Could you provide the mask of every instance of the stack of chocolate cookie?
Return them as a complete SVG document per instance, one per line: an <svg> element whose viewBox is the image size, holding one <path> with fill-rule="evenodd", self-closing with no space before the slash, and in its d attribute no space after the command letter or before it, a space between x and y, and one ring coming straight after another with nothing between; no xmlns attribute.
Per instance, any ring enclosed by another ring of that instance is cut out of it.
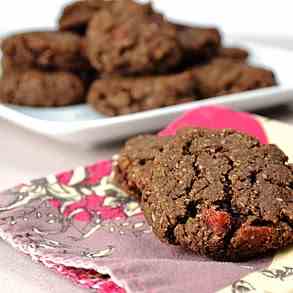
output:
<svg viewBox="0 0 293 293"><path fill-rule="evenodd" d="M0 84L0 102L33 106L62 106L88 102L99 112L111 116L124 114L167 106L215 96L276 85L276 81L272 72L268 70L251 66L246 63L248 52L240 48L223 48L219 31L215 28L190 27L169 22L164 16L154 11L150 4L139 4L131 0L81 0L73 3L64 8L60 17L57 31L43 31L18 34L4 39L2 43L3 60L2 58L3 74Z"/></svg>
<svg viewBox="0 0 293 293"><path fill-rule="evenodd" d="M160 240L168 244L177 245L187 248L199 255L204 255L217 260L232 261L241 261L266 255L293 244L293 166L288 164L286 155L275 145L261 145L257 139L229 129L220 130L198 129L185 128L178 131L174 137L159 137L152 135L139 136L128 141L120 153L114 167L113 182L131 196L135 197L141 204L146 219L152 227L155 234Z"/></svg>

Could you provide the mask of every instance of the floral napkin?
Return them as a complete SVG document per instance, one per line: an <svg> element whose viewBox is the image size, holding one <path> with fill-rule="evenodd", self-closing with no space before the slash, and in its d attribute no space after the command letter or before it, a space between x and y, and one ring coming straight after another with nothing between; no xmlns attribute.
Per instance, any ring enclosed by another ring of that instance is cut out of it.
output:
<svg viewBox="0 0 293 293"><path fill-rule="evenodd" d="M157 240L144 218L138 203L111 184L112 161L101 161L93 165L84 167L24 183L2 193L0 199L0 236L13 246L54 271L63 275L90 292L114 293L131 292L177 292L293 292L293 249L282 252L273 257L244 263L233 263L217 262L196 256L189 252L179 248L166 245ZM188 112L172 123L158 135L173 135L178 128L186 126L198 126L214 128L230 127L258 137L262 143L267 143L276 132L280 135L281 131L272 131L272 122L246 113L239 113L228 109L215 107L205 107Z"/></svg>

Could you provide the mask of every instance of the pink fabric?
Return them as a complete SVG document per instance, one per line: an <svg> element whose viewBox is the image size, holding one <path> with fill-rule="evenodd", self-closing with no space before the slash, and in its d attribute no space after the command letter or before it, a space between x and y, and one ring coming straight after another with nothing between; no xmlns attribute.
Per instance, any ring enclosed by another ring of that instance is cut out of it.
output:
<svg viewBox="0 0 293 293"><path fill-rule="evenodd" d="M222 107L211 106L207 107L198 108L194 110L187 112L168 125L164 130L158 134L162 136L175 135L177 130L181 128L188 127L201 127L215 129L231 128L244 133L248 134L257 138L264 144L268 143L268 139L266 134L261 124L251 114L242 112L236 112L228 108Z"/></svg>
<svg viewBox="0 0 293 293"><path fill-rule="evenodd" d="M116 285L115 283L107 278L105 278L94 270L90 269L90 270L80 268L68 267L62 265L58 265L54 263L46 264L45 265L57 273L62 275L70 280L78 286L86 289L90 289L98 291L96 292L111 293L125 293L125 290Z"/></svg>
<svg viewBox="0 0 293 293"><path fill-rule="evenodd" d="M107 160L103 161L99 161L101 162L97 165L96 164L89 166L87 166L85 170L88 175L87 179L85 179L83 183L85 184L89 184L90 185L95 184L100 181L102 177L109 175L112 169L112 165L111 161ZM68 184L72 177L73 173L73 171L69 171L71 172L66 171L56 175L57 178L60 183L64 184Z"/></svg>

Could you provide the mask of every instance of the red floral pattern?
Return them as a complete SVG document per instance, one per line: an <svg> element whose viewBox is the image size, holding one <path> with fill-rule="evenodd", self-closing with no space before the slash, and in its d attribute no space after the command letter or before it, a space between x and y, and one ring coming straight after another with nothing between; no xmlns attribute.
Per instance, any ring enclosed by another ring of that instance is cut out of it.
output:
<svg viewBox="0 0 293 293"><path fill-rule="evenodd" d="M74 216L74 220L80 221L89 222L91 218L94 213L98 213L100 217L104 220L112 219L117 218L123 218L127 217L120 206L116 208L110 207L104 205L105 197L97 195L94 193L83 198L79 201L72 204L67 207L64 212L64 215L67 216L77 209L82 209L83 211ZM110 175L112 168L112 161L102 161L97 164L92 165L85 168L86 172L86 177L83 181L79 182L80 185L89 186L97 185L103 177ZM74 174L72 171L60 173L56 177L60 184L68 185ZM55 199L51 200L51 204L56 208L60 208L61 204L62 204L60 200Z"/></svg>
<svg viewBox="0 0 293 293"><path fill-rule="evenodd" d="M125 215L121 207L114 208L110 207L105 207L103 204L105 199L106 198L95 195L91 195L84 198L80 201L71 205L65 210L64 215L67 216L74 211L79 208L84 208L85 211L84 211L80 213L75 216L75 220L88 222L91 218L92 213L96 213L98 212L100 217L104 220L119 218L125 218Z"/></svg>
<svg viewBox="0 0 293 293"><path fill-rule="evenodd" d="M107 277L104 277L98 273L94 270L79 269L77 268L54 264L55 263L44 264L51 269L69 279L74 283L82 288L89 289L96 289L96 293L125 293L126 291L122 288L117 285Z"/></svg>

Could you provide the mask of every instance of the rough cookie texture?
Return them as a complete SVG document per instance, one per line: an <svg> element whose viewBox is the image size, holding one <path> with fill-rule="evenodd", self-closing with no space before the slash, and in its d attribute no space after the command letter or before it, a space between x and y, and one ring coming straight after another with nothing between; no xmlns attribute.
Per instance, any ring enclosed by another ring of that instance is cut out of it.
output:
<svg viewBox="0 0 293 293"><path fill-rule="evenodd" d="M179 131L175 138L164 146L163 151L157 154L153 163L151 179L144 189L142 197L142 203L145 216L158 238L165 242L188 248L200 255L204 255L217 260L240 261L268 254L293 243L293 170L287 163L287 156L275 145L260 145L258 141L252 137L229 130L185 129Z"/></svg>
<svg viewBox="0 0 293 293"><path fill-rule="evenodd" d="M208 59L216 54L221 44L221 36L219 31L215 28L191 27L186 26L182 25L176 25L178 37L180 43L184 51L184 56L190 64L198 63Z"/></svg>
<svg viewBox="0 0 293 293"><path fill-rule="evenodd" d="M150 178L152 164L155 157L157 153L163 150L163 145L170 140L168 137L159 137L155 135L141 135L136 137L129 140L119 154L118 160L115 162L113 182L116 184L128 194L135 197L136 199L140 200L141 195L144 188Z"/></svg>
<svg viewBox="0 0 293 293"><path fill-rule="evenodd" d="M42 107L58 106L62 106L84 102L84 87L82 81L76 76L70 73L64 72L53 72L49 73L35 70L30 70L26 71L14 72L4 75L0 81L0 102L5 103L9 103L19 105Z"/></svg>
<svg viewBox="0 0 293 293"><path fill-rule="evenodd" d="M176 27L169 23L155 17L142 16L138 17L134 15L131 17L116 17L106 9L95 14L88 27L86 39L87 55L92 65L96 68L98 72L109 74L129 75L130 74L146 74L156 72L164 72L176 66L181 59L183 53L177 40Z"/></svg>
<svg viewBox="0 0 293 293"><path fill-rule="evenodd" d="M224 58L232 59L236 61L246 61L249 56L249 52L245 49L236 47L222 47L218 49L217 53L217 57Z"/></svg>
<svg viewBox="0 0 293 293"><path fill-rule="evenodd" d="M199 90L201 98L206 98L216 96L223 95L272 86L277 84L273 72L269 70L248 65L244 63L224 58L218 58L220 59L215 59L206 65L196 67L194 70L194 74L198 81Z"/></svg>
<svg viewBox="0 0 293 293"><path fill-rule="evenodd" d="M87 99L90 104L99 112L112 116L148 110L165 106L173 105L191 101L195 99L197 91L197 83L191 71L187 71L180 74L154 77L136 78L124 78L98 80L94 82L90 90L89 91Z"/></svg>
<svg viewBox="0 0 293 293"><path fill-rule="evenodd" d="M42 32L32 32L17 34L4 39L1 46L5 61L11 67L15 67L19 69L31 68L67 70L80 70L89 68L89 63L82 55L82 39L78 36L69 32L64 32L44 31Z"/></svg>
<svg viewBox="0 0 293 293"><path fill-rule="evenodd" d="M107 1L105 0L83 0L81 1L77 1L65 6L60 17L59 22L59 29L64 31L69 30L84 35L86 31L89 21L93 18L94 14L102 10L108 10L115 15L120 16L121 14L128 15L138 14L145 15L149 15L154 13L154 12L150 4L142 5L130 0Z"/></svg>

